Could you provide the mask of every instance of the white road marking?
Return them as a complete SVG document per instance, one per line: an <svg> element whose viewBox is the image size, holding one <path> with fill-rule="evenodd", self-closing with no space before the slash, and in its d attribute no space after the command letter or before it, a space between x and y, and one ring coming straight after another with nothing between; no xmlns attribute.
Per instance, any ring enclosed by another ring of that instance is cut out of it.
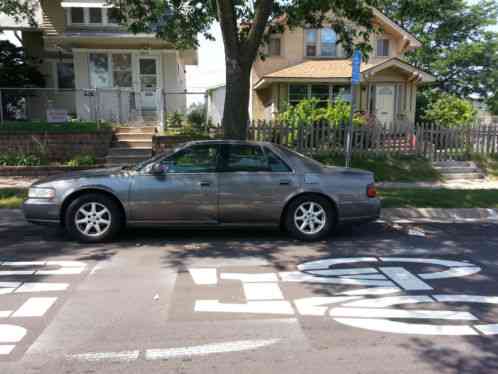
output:
<svg viewBox="0 0 498 374"><path fill-rule="evenodd" d="M221 273L220 278L224 280L238 280L244 283L265 282L278 282L278 279L275 273Z"/></svg>
<svg viewBox="0 0 498 374"><path fill-rule="evenodd" d="M348 295L352 296L369 295L381 295L401 292L401 289L397 287L374 287L370 288L366 288L346 291L339 293L339 295Z"/></svg>
<svg viewBox="0 0 498 374"><path fill-rule="evenodd" d="M479 335L472 327L463 325L442 325L420 324L413 324L382 319L360 318L334 318L334 320L345 325L375 331L402 334L436 335Z"/></svg>
<svg viewBox="0 0 498 374"><path fill-rule="evenodd" d="M8 318L12 313L13 312L8 310L6 311L0 311L0 318Z"/></svg>
<svg viewBox="0 0 498 374"><path fill-rule="evenodd" d="M377 269L370 267L365 268L359 268L341 269L337 269L315 270L309 270L305 273L322 276L335 276L352 275L367 274L374 273L378 273Z"/></svg>
<svg viewBox="0 0 498 374"><path fill-rule="evenodd" d="M283 300L284 298L281 290L277 283L243 283L243 288L246 300Z"/></svg>
<svg viewBox="0 0 498 374"><path fill-rule="evenodd" d="M498 324L486 324L484 325L474 325L473 327L485 335L497 335L498 333Z"/></svg>
<svg viewBox="0 0 498 374"><path fill-rule="evenodd" d="M3 355L8 355L12 352L15 347L15 345L0 345L0 356Z"/></svg>
<svg viewBox="0 0 498 374"><path fill-rule="evenodd" d="M356 285L363 286L384 286L386 287L395 286L393 282L386 280L372 280L352 279L348 278L328 277L321 277L315 276L297 271L293 272L280 272L279 275L283 282L292 282L315 283L342 284Z"/></svg>
<svg viewBox="0 0 498 374"><path fill-rule="evenodd" d="M15 318L22 317L42 317L50 308L56 301L58 297L31 297L11 316Z"/></svg>
<svg viewBox="0 0 498 374"><path fill-rule="evenodd" d="M14 293L26 293L43 292L47 292L64 291L68 289L69 285L68 283L56 283L34 282L26 282L21 285Z"/></svg>
<svg viewBox="0 0 498 374"><path fill-rule="evenodd" d="M194 282L198 285L216 285L218 281L217 276L217 269L213 268L194 268L188 270Z"/></svg>
<svg viewBox="0 0 498 374"><path fill-rule="evenodd" d="M350 302L343 305L349 307L355 307L378 308L383 308L395 305L403 304L424 303L431 303L435 301L430 297L421 295L422 296L396 296L376 298L364 299L359 300Z"/></svg>
<svg viewBox="0 0 498 374"><path fill-rule="evenodd" d="M62 267L62 268L54 270L39 270L34 273L37 275L76 275L82 273L85 269L85 267Z"/></svg>
<svg viewBox="0 0 498 374"><path fill-rule="evenodd" d="M329 307L324 305L343 302L351 300L355 300L360 297L344 296L345 297L311 297L299 299L294 300L294 303L300 315L311 316L325 316L326 312Z"/></svg>
<svg viewBox="0 0 498 374"><path fill-rule="evenodd" d="M371 319L374 318L390 318L431 319L454 320L477 320L479 319L470 313L466 312L442 310L406 310L398 309L376 308L358 308L338 307L330 310L329 315L332 317L362 317Z"/></svg>
<svg viewBox="0 0 498 374"><path fill-rule="evenodd" d="M74 267L78 268L82 267L84 268L86 267L86 263L79 261L47 261L46 264L46 266L53 266L70 267Z"/></svg>
<svg viewBox="0 0 498 374"><path fill-rule="evenodd" d="M206 355L220 353L236 352L261 348L267 346L277 343L281 339L268 339L266 340L243 340L230 342L210 344L186 347L159 349L150 349L146 350L145 355L146 360L163 360L187 356Z"/></svg>
<svg viewBox="0 0 498 374"><path fill-rule="evenodd" d="M9 261L1 263L1 266L13 266L11 267L18 266L25 266L23 267L32 266L45 266L46 264L46 262L42 261Z"/></svg>
<svg viewBox="0 0 498 374"><path fill-rule="evenodd" d="M456 267L463 266L467 267L472 264L465 262L459 261L445 260L426 258L421 258L399 257L380 257L381 261L386 262L400 262L417 263L421 263L439 265L449 267Z"/></svg>
<svg viewBox="0 0 498 374"><path fill-rule="evenodd" d="M318 269L327 269L333 265L349 263L368 262L376 262L379 260L374 257L354 257L350 258L327 259L314 261L304 263L297 266L298 270L302 271Z"/></svg>
<svg viewBox="0 0 498 374"><path fill-rule="evenodd" d="M494 296L467 295L433 295L434 299L440 302L462 302L479 303L498 304L498 297Z"/></svg>
<svg viewBox="0 0 498 374"><path fill-rule="evenodd" d="M16 343L22 340L22 338L26 335L27 331L25 328L16 325L4 324L0 324L0 343Z"/></svg>
<svg viewBox="0 0 498 374"><path fill-rule="evenodd" d="M387 280L387 279L384 275L380 274L362 274L358 275L343 275L338 277L343 278L356 279L373 280Z"/></svg>
<svg viewBox="0 0 498 374"><path fill-rule="evenodd" d="M419 277L426 280L431 279L440 279L447 278L460 277L472 275L478 273L482 268L474 266L470 266L468 267L454 267L444 271L418 274Z"/></svg>
<svg viewBox="0 0 498 374"><path fill-rule="evenodd" d="M27 275L34 275L35 273L35 271L15 270L11 270L13 271L0 271L0 276L10 276Z"/></svg>
<svg viewBox="0 0 498 374"><path fill-rule="evenodd" d="M247 303L243 304L220 303L219 300L197 300L194 309L197 312L235 313L260 314L274 314L293 315L294 311L289 301L248 301Z"/></svg>
<svg viewBox="0 0 498 374"><path fill-rule="evenodd" d="M101 352L80 354L68 355L67 358L74 359L83 361L96 362L102 361L119 362L128 362L135 361L139 356L140 350L132 350L134 351L110 352Z"/></svg>
<svg viewBox="0 0 498 374"><path fill-rule="evenodd" d="M0 282L0 287L16 288L20 286L23 283L21 282Z"/></svg>
<svg viewBox="0 0 498 374"><path fill-rule="evenodd" d="M432 290L433 288L402 267L381 267L380 270L405 290L415 291L416 290Z"/></svg>

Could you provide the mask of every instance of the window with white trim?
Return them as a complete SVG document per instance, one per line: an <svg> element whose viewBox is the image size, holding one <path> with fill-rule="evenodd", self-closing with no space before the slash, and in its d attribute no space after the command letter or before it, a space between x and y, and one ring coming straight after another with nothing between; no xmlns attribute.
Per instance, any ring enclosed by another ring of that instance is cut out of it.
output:
<svg viewBox="0 0 498 374"><path fill-rule="evenodd" d="M132 55L129 53L99 53L90 53L89 56L90 78L92 88L108 88L112 87L119 88L132 88Z"/></svg>
<svg viewBox="0 0 498 374"><path fill-rule="evenodd" d="M118 26L119 22L118 11L116 8L88 7L71 7L66 9L66 16L68 25L87 26Z"/></svg>
<svg viewBox="0 0 498 374"><path fill-rule="evenodd" d="M75 89L75 85L74 64L71 62L57 62L56 64L57 84L57 88L62 89Z"/></svg>
<svg viewBox="0 0 498 374"><path fill-rule="evenodd" d="M78 7L73 7L69 9L69 23L74 24L83 24L85 23L84 8Z"/></svg>
<svg viewBox="0 0 498 374"><path fill-rule="evenodd" d="M305 55L308 57L338 57L337 39L337 35L335 31L331 28L324 28L320 29L309 29L305 30Z"/></svg>
<svg viewBox="0 0 498 374"><path fill-rule="evenodd" d="M376 53L377 57L388 57L390 54L390 40L385 38L377 40L377 44Z"/></svg>
<svg viewBox="0 0 498 374"><path fill-rule="evenodd" d="M350 85L344 84L330 84L325 83L321 84L289 84L289 92L288 103L292 106L296 105L301 101L305 99L316 98L319 102L318 106L325 106L330 103L340 100L348 102L352 101L351 89Z"/></svg>

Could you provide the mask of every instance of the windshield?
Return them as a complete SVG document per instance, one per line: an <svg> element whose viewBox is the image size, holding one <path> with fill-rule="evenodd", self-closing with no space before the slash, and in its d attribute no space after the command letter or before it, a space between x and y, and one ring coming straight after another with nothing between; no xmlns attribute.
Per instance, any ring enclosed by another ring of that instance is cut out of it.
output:
<svg viewBox="0 0 498 374"><path fill-rule="evenodd" d="M159 154L151 158L141 162L136 165L136 166L132 169L136 171L141 171L146 169L161 159L169 156L174 153L178 151L182 148L186 146L187 143L179 143L175 148L171 149L166 152Z"/></svg>

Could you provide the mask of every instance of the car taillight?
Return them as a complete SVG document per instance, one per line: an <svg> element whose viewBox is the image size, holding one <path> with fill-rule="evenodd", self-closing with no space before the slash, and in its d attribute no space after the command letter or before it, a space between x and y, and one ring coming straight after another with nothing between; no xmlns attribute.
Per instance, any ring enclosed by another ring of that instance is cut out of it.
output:
<svg viewBox="0 0 498 374"><path fill-rule="evenodd" d="M367 186L367 196L370 198L375 198L377 196L377 192L376 188L374 184L371 184Z"/></svg>

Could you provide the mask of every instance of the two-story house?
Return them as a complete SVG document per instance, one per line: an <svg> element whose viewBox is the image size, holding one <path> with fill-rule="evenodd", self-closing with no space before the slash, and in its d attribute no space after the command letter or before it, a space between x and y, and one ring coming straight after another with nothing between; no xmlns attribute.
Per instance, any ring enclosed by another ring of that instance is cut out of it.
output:
<svg viewBox="0 0 498 374"><path fill-rule="evenodd" d="M161 92L183 92L186 87L185 65L197 65L197 50L179 51L169 42L156 38L154 34L131 34L119 25L115 9L105 0L40 0L40 14L37 28L20 28L23 32L23 40L27 53L32 57L40 58L42 62L40 68L46 78L46 87L61 90L58 94L39 95L38 106L34 101L30 107L30 117L43 117L47 105L67 110L82 120L98 118L127 122L133 111L157 113L161 110L170 112L186 110L186 95L171 94L165 99ZM50 97L49 103L41 96Z"/></svg>
<svg viewBox="0 0 498 374"><path fill-rule="evenodd" d="M295 28L271 37L267 52L268 57L264 61L259 59L254 63L251 77L252 85L250 105L251 119L272 119L288 105L293 105L306 98L316 98L323 102L332 102L338 98L351 101L351 86L352 62L343 49L337 42L337 36L333 29L329 27L318 29ZM411 65L403 59L404 54L421 46L420 42L412 35L378 10L374 9L374 25L382 32L371 34L372 52L367 60L361 64L361 84L356 99L359 111L374 114L379 122L387 125L397 121L405 123L413 123L415 118L416 92L419 85L431 83L436 79L429 73L422 71Z"/></svg>

